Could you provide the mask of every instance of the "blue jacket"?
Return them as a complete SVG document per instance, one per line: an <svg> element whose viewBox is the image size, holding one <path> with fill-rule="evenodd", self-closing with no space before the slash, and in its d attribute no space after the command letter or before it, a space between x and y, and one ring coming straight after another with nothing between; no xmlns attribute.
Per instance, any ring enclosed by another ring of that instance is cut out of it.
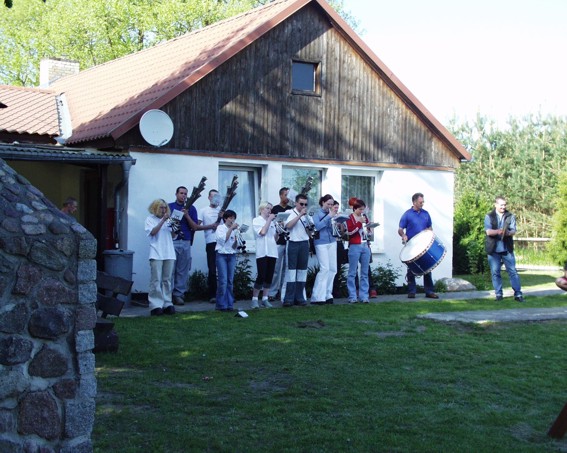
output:
<svg viewBox="0 0 567 453"><path fill-rule="evenodd" d="M336 242L336 238L332 236L332 231L331 216L321 208L314 214L313 219L316 228L319 233L319 238L314 240L315 245L321 245Z"/></svg>

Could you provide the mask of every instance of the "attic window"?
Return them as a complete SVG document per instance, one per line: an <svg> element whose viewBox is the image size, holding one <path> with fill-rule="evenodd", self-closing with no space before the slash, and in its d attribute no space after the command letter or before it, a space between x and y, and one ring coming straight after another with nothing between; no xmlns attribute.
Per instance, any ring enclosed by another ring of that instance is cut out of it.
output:
<svg viewBox="0 0 567 453"><path fill-rule="evenodd" d="M320 88L321 84L320 82L321 76L320 63L301 61L292 61L292 93L297 94L307 94L316 95L320 94Z"/></svg>

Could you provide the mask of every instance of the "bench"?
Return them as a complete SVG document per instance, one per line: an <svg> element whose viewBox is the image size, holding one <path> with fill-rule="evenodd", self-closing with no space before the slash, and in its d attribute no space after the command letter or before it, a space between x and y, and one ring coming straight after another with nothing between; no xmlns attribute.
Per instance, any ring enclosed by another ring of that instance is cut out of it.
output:
<svg viewBox="0 0 567 453"><path fill-rule="evenodd" d="M97 320L94 331L95 345L93 352L116 352L118 349L118 336L114 328L114 322L107 317L110 315L115 316L119 316L124 306L125 302L117 297L120 295L126 296L130 293L133 282L120 277L112 276L104 272L98 271L96 280L97 286L97 301L96 305L97 313Z"/></svg>

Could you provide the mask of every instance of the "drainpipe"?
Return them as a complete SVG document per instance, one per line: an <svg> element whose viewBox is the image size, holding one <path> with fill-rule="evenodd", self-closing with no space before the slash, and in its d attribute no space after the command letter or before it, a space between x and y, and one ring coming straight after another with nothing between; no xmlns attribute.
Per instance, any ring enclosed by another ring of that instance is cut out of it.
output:
<svg viewBox="0 0 567 453"><path fill-rule="evenodd" d="M115 249L120 249L122 245L120 242L121 220L120 211L121 213L120 198L120 193L123 187L124 187L128 184L130 170L133 163L132 161L126 161L122 163L123 177L121 182L117 185L114 191L115 215L115 222L113 234L113 237L115 245Z"/></svg>

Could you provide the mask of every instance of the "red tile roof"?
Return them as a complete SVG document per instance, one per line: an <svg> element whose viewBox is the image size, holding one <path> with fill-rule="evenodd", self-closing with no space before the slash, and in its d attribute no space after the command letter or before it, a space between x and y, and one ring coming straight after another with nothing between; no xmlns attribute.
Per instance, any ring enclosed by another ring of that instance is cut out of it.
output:
<svg viewBox="0 0 567 453"><path fill-rule="evenodd" d="M136 53L91 68L74 75L57 80L50 88L58 93L65 93L69 105L73 130L66 144L77 144L109 137L116 139L137 125L142 115L149 109L160 108L280 23L308 4L318 5L334 27L361 55L390 87L406 104L449 148L459 158L470 159L470 155L448 130L437 120L324 0L279 0Z"/></svg>
<svg viewBox="0 0 567 453"><path fill-rule="evenodd" d="M106 63L58 80L50 88L67 94L73 125L73 133L67 143L77 143L110 136L116 138L135 126L144 112L153 108L159 108L185 90L310 1L306 0L285 0L271 3L136 53Z"/></svg>
<svg viewBox="0 0 567 453"><path fill-rule="evenodd" d="M0 85L0 103L6 105L6 108L0 108L0 131L15 134L29 134L55 136L59 136L59 129L58 114L56 102L56 93L51 90Z"/></svg>

